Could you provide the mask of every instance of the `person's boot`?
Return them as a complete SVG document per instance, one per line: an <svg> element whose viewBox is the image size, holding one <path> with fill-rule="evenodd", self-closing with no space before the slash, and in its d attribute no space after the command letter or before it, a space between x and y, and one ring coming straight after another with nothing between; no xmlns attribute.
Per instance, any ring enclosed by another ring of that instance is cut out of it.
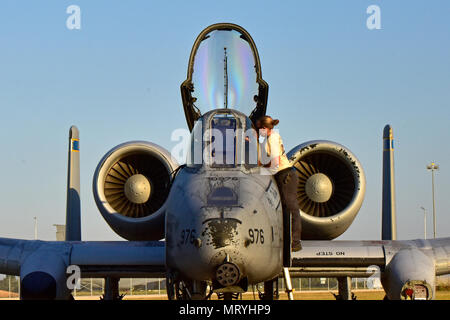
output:
<svg viewBox="0 0 450 320"><path fill-rule="evenodd" d="M295 241L293 241L291 246L292 252L296 252L301 250L302 248L301 241L299 240Z"/></svg>

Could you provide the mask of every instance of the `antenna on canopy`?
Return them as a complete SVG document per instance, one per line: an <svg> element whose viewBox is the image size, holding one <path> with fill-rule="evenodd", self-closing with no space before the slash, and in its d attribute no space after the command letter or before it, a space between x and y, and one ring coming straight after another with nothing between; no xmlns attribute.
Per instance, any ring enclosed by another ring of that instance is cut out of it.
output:
<svg viewBox="0 0 450 320"><path fill-rule="evenodd" d="M226 53L227 48L225 46L224 51L224 106L227 110L228 106L228 82L227 65L227 51Z"/></svg>

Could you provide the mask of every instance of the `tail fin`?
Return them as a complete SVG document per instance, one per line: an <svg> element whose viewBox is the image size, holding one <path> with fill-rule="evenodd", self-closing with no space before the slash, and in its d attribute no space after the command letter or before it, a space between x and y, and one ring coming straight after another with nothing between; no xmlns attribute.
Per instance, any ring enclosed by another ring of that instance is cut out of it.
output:
<svg viewBox="0 0 450 320"><path fill-rule="evenodd" d="M65 241L81 241L81 232L80 199L80 175L79 132L76 126L71 126L69 133L68 167L67 197L66 224Z"/></svg>
<svg viewBox="0 0 450 320"><path fill-rule="evenodd" d="M397 234L396 225L395 194L394 169L394 156L393 133L392 127L390 125L386 125L383 132L383 176L382 199L382 240L397 240Z"/></svg>

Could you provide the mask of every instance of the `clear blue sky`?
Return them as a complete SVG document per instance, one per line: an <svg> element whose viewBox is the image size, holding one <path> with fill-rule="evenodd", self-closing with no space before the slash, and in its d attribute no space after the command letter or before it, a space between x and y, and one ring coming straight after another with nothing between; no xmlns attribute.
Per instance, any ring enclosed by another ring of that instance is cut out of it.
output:
<svg viewBox="0 0 450 320"><path fill-rule="evenodd" d="M259 50L264 78L269 84L268 114L280 119L279 129L288 150L300 143L315 139L333 140L348 147L361 161L367 177L366 199L354 223L340 239L379 239L381 226L382 130L388 122L394 127L398 234L399 239L423 237L423 206L428 209L428 236L431 232L431 175L424 167L433 160L442 167L436 176L436 195L439 236L450 236L450 1L423 1L220 1L35 1L9 0L0 2L0 138L2 172L0 183L0 236L33 239L33 217L38 216L40 239L55 239L54 223L64 224L65 214L68 129L73 123L80 129L81 141L82 216L83 240L120 240L109 228L96 209L92 194L92 177L98 162L107 151L119 143L131 140L149 140L171 150L176 143L170 140L172 130L186 127L178 85L186 78L187 63L192 45L199 32L212 23L231 22L241 25L251 34ZM381 30L370 30L366 27L367 7L373 3L381 7ZM66 8L73 4L81 7L81 30L66 29Z"/></svg>

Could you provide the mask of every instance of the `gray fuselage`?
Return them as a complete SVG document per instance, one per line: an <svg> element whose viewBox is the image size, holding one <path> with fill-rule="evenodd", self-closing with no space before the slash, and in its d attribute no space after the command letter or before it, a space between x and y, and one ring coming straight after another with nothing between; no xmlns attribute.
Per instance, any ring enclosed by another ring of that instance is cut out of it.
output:
<svg viewBox="0 0 450 320"><path fill-rule="evenodd" d="M206 281L214 280L217 268L225 262L231 262L239 268L240 279L247 278L249 284L270 280L279 275L282 269L282 245L283 241L282 222L282 209L279 192L273 176L260 174L260 168L245 169L243 166L234 168L213 168L204 166L200 168L183 168L176 177L167 201L166 214L166 263L168 268L177 271L193 280Z"/></svg>

